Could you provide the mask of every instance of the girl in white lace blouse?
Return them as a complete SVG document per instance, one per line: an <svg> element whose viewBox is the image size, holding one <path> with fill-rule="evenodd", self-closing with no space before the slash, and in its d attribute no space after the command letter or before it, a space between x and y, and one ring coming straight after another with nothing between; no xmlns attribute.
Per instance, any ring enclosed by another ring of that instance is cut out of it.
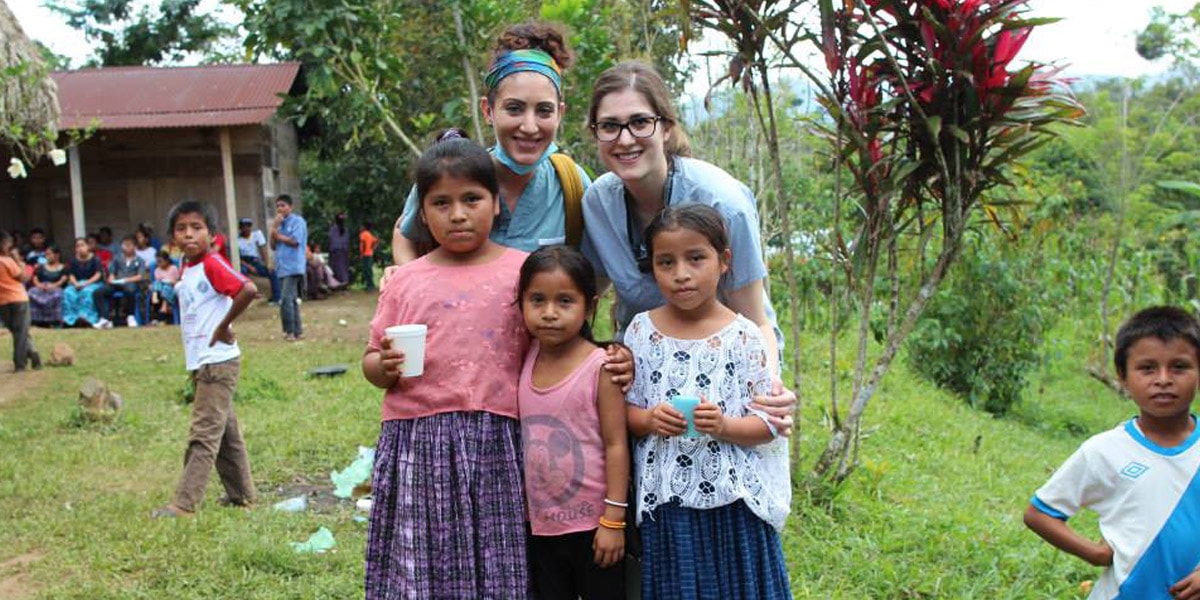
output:
<svg viewBox="0 0 1200 600"><path fill-rule="evenodd" d="M643 598L691 600L700 598L747 599L791 598L779 534L790 508L790 483L786 439L778 438L765 413L750 408L751 399L768 391L772 380L761 332L755 324L721 304L717 294L719 280L728 273L731 255L721 214L704 204L666 208L654 218L645 233L653 274L668 304L634 316L624 338L635 357L635 380L627 396L629 428L637 438L635 449L637 518L644 543ZM694 437L688 437L688 419L670 403L674 396L699 397L693 416Z"/></svg>

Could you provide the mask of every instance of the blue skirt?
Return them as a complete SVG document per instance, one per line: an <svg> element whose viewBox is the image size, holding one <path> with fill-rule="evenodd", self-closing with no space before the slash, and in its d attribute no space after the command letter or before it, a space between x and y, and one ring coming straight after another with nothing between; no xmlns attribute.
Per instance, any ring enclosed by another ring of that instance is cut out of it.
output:
<svg viewBox="0 0 1200 600"><path fill-rule="evenodd" d="M780 538L776 530L753 513L742 500L722 507L704 510L685 508L676 503L660 505L641 522L640 529L644 547L642 581L643 598L657 600L787 600L791 598L790 586Z"/></svg>

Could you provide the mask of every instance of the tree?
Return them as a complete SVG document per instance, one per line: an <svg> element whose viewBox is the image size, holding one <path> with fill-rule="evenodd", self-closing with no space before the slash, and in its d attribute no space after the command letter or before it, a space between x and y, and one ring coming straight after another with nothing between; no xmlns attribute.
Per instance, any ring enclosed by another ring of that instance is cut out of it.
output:
<svg viewBox="0 0 1200 600"><path fill-rule="evenodd" d="M419 155L424 143L419 143L438 120L460 126L471 120L468 112L476 110L477 99L469 96L468 74L463 74L462 56L477 64L500 24L518 19L524 12L521 4L487 0L452 4L374 0L351 2L331 2L315 7L305 0L236 0L246 14L247 50L254 56L266 56L303 62L309 89L293 107L301 120L315 117L348 148L357 145L362 137L378 141L389 137L397 141L414 157ZM462 23L462 36L454 25L456 18Z"/></svg>
<svg viewBox="0 0 1200 600"><path fill-rule="evenodd" d="M791 388L799 394L801 387L799 293L795 247L790 242L795 231L792 220L792 203L784 182L784 171L780 145L780 132L774 91L771 83L768 42L774 40L779 50L790 53L792 48L799 40L800 28L790 23L790 16L800 3L794 0L693 0L684 3L686 15L704 28L718 33L726 38L734 48L729 53L728 72L717 82L730 81L750 94L760 130L765 136L772 186L769 193L772 216L778 217L783 241L784 267L788 308L792 311L787 339L792 350L792 375ZM798 456L800 444L792 444L793 455ZM685 27L683 43L686 47L689 28ZM795 414L798 420L800 403L798 398Z"/></svg>
<svg viewBox="0 0 1200 600"><path fill-rule="evenodd" d="M322 1L302 0L235 0L246 16L246 50L250 56L302 62L305 87L298 97L288 99L281 112L303 126L306 151L316 155L306 172L305 186L320 202L333 202L353 215L371 216L380 221L395 217L408 188L407 168L427 145L429 135L442 127L470 128L478 113L479 81L486 69L497 36L504 26L537 16L566 23L576 55L575 65L564 79L564 96L569 111L558 138L560 146L587 166L596 146L586 134L580 118L590 101L591 83L599 73L631 52L659 63L673 63L663 53L680 50L664 36L642 43L642 31L665 31L650 8L654 0L552 0L544 3L479 0L439 3L381 0ZM480 144L490 145L491 130L481 126ZM381 165L386 168L365 168L362 163Z"/></svg>
<svg viewBox="0 0 1200 600"><path fill-rule="evenodd" d="M47 4L50 8L66 17L68 25L81 31L95 47L95 54L89 61L89 66L163 65L182 62L195 55L208 62L227 62L230 58L225 52L225 44L233 40L237 30L214 13L201 11L200 0L162 0L155 11L146 5L135 11L135 0L64 0Z"/></svg>
<svg viewBox="0 0 1200 600"><path fill-rule="evenodd" d="M998 219L988 200L999 187L1011 185L1007 169L1013 162L1048 141L1058 124L1076 124L1084 112L1062 82L1053 79L1054 71L1035 63L1010 71L1010 66L1033 28L1054 20L1026 18L1026 0L868 0L834 9L832 0L820 0L821 32L817 40L832 78L820 84L819 100L830 116L821 126L836 161L853 177L852 197L860 215L853 244L843 246L839 252L858 298L859 342L851 404L843 417L836 406L832 435L814 468L815 475L841 483L856 466L861 418L898 351L960 253L969 218L978 211L991 220ZM870 361L866 347L878 288L887 292L881 354ZM905 282L898 273L901 253L911 256L915 274Z"/></svg>
<svg viewBox="0 0 1200 600"><path fill-rule="evenodd" d="M1151 12L1151 22L1136 36L1136 52L1146 60L1157 60L1165 56L1171 56L1181 63L1192 62L1200 57L1200 45L1196 44L1200 36L1200 3L1196 3L1191 9L1181 13L1168 13L1160 7L1154 7Z"/></svg>

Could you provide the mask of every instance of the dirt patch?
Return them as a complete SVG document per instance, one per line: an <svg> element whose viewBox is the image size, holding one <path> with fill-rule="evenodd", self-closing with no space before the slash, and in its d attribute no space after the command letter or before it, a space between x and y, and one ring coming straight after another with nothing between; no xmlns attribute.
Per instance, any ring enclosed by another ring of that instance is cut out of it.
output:
<svg viewBox="0 0 1200 600"><path fill-rule="evenodd" d="M28 369L21 373L15 373L10 354L7 360L0 358L0 408L16 399L40 388L48 378L46 370L34 371ZM0 348L6 347L0 343ZM0 596L1 599L7 596Z"/></svg>
<svg viewBox="0 0 1200 600"><path fill-rule="evenodd" d="M326 514L337 512L340 507L354 507L353 501L339 498L333 495L333 487L327 483L319 483L298 478L292 482L272 488L270 497L261 499L267 504L273 504L277 502L299 496L307 496L307 512Z"/></svg>
<svg viewBox="0 0 1200 600"><path fill-rule="evenodd" d="M44 556L40 553L35 551L16 556L0 563L0 597L9 600L21 600L34 597L39 590L28 574L29 567Z"/></svg>

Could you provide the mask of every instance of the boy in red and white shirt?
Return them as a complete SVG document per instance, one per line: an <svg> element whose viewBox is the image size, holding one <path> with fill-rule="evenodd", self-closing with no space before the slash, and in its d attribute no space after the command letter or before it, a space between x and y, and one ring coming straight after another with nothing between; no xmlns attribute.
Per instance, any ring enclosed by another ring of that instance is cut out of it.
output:
<svg viewBox="0 0 1200 600"><path fill-rule="evenodd" d="M172 503L154 511L153 517L191 516L202 500L209 475L215 464L230 505L249 506L256 497L248 457L232 402L240 371L240 352L231 325L255 298L257 291L253 283L234 269L212 246L216 217L210 205L195 202L183 202L171 209L168 217L174 243L183 248L185 261L180 280L175 287L181 315L180 321L187 368L192 375L194 390L193 410L184 470Z"/></svg>

